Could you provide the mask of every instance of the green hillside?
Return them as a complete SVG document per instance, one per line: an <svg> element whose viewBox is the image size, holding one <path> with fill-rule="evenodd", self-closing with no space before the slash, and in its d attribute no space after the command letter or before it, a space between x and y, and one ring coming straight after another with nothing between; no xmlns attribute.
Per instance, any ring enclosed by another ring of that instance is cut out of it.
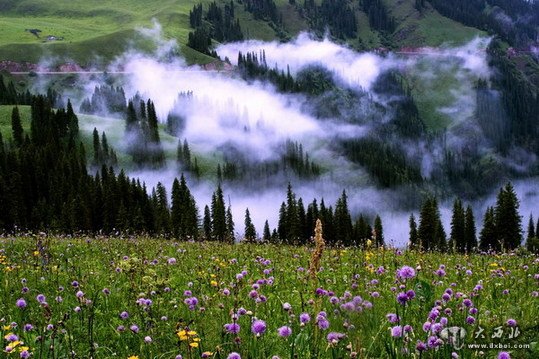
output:
<svg viewBox="0 0 539 359"><path fill-rule="evenodd" d="M71 60L83 65L107 62L132 46L148 51L152 48L135 29L142 27L150 27L154 18L161 24L165 37L177 40L181 47L181 52L189 63L208 63L214 59L185 46L190 32L189 13L195 4L201 3L208 4L209 0L158 0L150 2L139 0L97 0L92 2L77 0L59 0L54 2L39 0L11 0L0 3L0 60L25 61L36 63L44 56L60 57L62 61ZM398 48L404 46L436 46L446 43L462 43L476 36L481 31L466 26L442 16L427 4L420 14L414 6L414 0L386 0L389 15L395 19L396 28L392 34L377 31L370 28L368 16L355 0L347 3L354 12L358 26L356 37L345 39L351 46L361 48L371 48L383 45ZM245 37L266 40L294 37L300 31L309 29L308 17L302 15L302 5L291 5L286 0L276 0L276 6L282 23L277 25L262 19L256 19L252 13L246 11L241 3L235 2L236 16L239 20ZM29 32L32 28L40 30L37 36ZM60 40L47 40L47 36L54 36ZM229 1L219 0L218 4L223 5Z"/></svg>

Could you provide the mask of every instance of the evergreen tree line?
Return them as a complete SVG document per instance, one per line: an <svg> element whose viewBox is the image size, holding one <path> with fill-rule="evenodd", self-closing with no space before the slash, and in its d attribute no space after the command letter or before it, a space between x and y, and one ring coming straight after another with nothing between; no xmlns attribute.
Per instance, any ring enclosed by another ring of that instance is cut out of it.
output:
<svg viewBox="0 0 539 359"><path fill-rule="evenodd" d="M186 239L202 239L233 242L236 236L230 203L226 204L220 183L212 196L211 204L204 207L202 217L183 175L173 182L169 204L166 188L160 182L149 194L145 185L126 176L123 171L116 175L113 169L104 165L94 176L87 172L86 154L78 133L78 120L69 101L66 109L53 110L45 96L36 96L32 103L31 129L26 133L22 128L17 106L12 111L13 140L6 144L0 135L0 199L6 209L0 212L0 227L5 231L32 230L51 230L63 233L86 232L90 233L143 232ZM412 214L410 218L410 247L417 250L468 253L479 250L505 251L519 248L523 235L518 199L512 186L509 182L499 192L495 206L487 208L483 226L477 239L474 213L470 206L465 207L459 199L454 202L450 233L448 239L441 220L437 202L434 197L428 198L421 207L418 224ZM305 207L302 197L298 199L289 184L284 202L280 205L278 226L272 231L266 221L260 236L252 222L249 210L245 212L245 239L253 241L261 238L265 241L278 243L307 244L312 236L316 219L320 218L324 226L324 237L329 245L349 245L382 246L385 242L381 218L377 215L371 223L363 214L353 221L348 205L348 196L344 190L334 206L327 207L323 199L319 202L315 199ZM527 232L528 248L534 251L538 249L537 231L539 227L531 214Z"/></svg>
<svg viewBox="0 0 539 359"><path fill-rule="evenodd" d="M440 0L429 0L432 6L443 15L466 25L478 28L499 36L513 46L526 46L531 42L536 40L539 21L539 4L537 1L517 0L454 0L450 1ZM508 15L510 19L511 24L507 24L505 19Z"/></svg>
<svg viewBox="0 0 539 359"><path fill-rule="evenodd" d="M84 99L80 106L79 113L90 114L125 114L127 102L124 90L122 87L105 86L96 86L92 95L91 98Z"/></svg>
<svg viewBox="0 0 539 359"><path fill-rule="evenodd" d="M319 176L321 172L321 168L311 160L309 154L303 150L302 144L289 140L285 142L284 147L280 160L270 160L259 163L254 163L243 157L239 151L229 151L232 153L225 153L224 162L217 163L216 176L218 182L232 182L236 181L243 184L250 183L257 183L260 187L262 181L282 173L289 174L291 172L299 178L305 179ZM192 155L190 147L187 139L183 140L179 139L177 149L177 160L179 167L182 171L191 172L196 178L200 178L201 172L197 157Z"/></svg>
<svg viewBox="0 0 539 359"><path fill-rule="evenodd" d="M302 198L297 199L289 183L286 200L282 202L279 212L278 227L270 233L268 222L265 223L262 237L263 241L304 245L309 243L310 238L314 235L314 227L317 219L321 219L324 230L324 238L327 244L334 246L339 245L350 246L355 245L367 246L365 245L384 246L384 238L382 222L380 217L376 216L372 227L365 216L361 215L353 222L348 206L348 197L344 190L334 206L327 207L323 198L318 205L316 198L305 207Z"/></svg>
<svg viewBox="0 0 539 359"><path fill-rule="evenodd" d="M127 152L132 156L133 162L139 166L161 167L165 161L164 151L160 142L157 116L153 102L149 100L146 102L138 96L129 101L127 108L125 121L126 125L125 130L125 139L128 145Z"/></svg>
<svg viewBox="0 0 539 359"><path fill-rule="evenodd" d="M105 132L102 132L101 138L97 129L98 128L94 128L92 136L93 140L93 158L92 165L96 167L102 167L103 165L107 167L116 167L118 163L116 152L114 150L111 146L109 146L107 138Z"/></svg>
<svg viewBox="0 0 539 359"><path fill-rule="evenodd" d="M189 14L190 24L194 31L189 32L187 45L192 48L198 51L217 58L217 54L211 50L212 38L221 43L225 42L240 41L244 39L244 35L240 26L239 19L235 18L235 8L234 1L232 0L228 3L223 8L219 7L215 1L210 3L205 16L203 10L202 4L195 5Z"/></svg>
<svg viewBox="0 0 539 359"><path fill-rule="evenodd" d="M183 91L178 94L178 97L173 105L173 109L167 116L165 130L166 132L175 137L179 137L185 128L186 124L186 118L180 114L181 110L186 107L193 98L193 91Z"/></svg>
<svg viewBox="0 0 539 359"><path fill-rule="evenodd" d="M275 24L280 23L280 16L277 10L277 7L274 0L243 0L244 7L246 11L252 13L255 19L260 20L270 21Z"/></svg>
<svg viewBox="0 0 539 359"><path fill-rule="evenodd" d="M393 33L396 27L395 20L390 14L386 6L382 0L360 0L360 4L364 12L368 15L369 23L370 27L378 31L389 33Z"/></svg>
<svg viewBox="0 0 539 359"><path fill-rule="evenodd" d="M424 251L434 251L464 253L471 253L477 251L498 251L514 250L520 246L523 238L521 219L519 212L519 202L512 186L509 182L499 190L495 207L488 207L484 215L483 226L477 239L477 233L474 214L470 204L465 209L460 199L455 199L453 206L449 238L446 237L446 233L441 220L436 198L430 197L422 204L418 226L415 216L411 215L409 221L410 228L409 237L409 248ZM536 229L533 222L533 217L531 214L528 229L527 245L528 249L536 253L539 251Z"/></svg>
<svg viewBox="0 0 539 359"><path fill-rule="evenodd" d="M4 78L2 74L0 74L0 105L30 105L32 102L32 96L28 90L22 93L18 92L13 81L9 81L6 86Z"/></svg>
<svg viewBox="0 0 539 359"><path fill-rule="evenodd" d="M502 122L501 119L496 122L498 128L503 131L504 139L499 139L500 147L503 149L507 148L514 144L539 154L539 87L518 68L515 63L505 56L501 42L493 38L487 50L490 65L496 67L497 73L493 78L495 88L501 91L504 108L508 118L508 122Z"/></svg>
<svg viewBox="0 0 539 359"><path fill-rule="evenodd" d="M347 0L322 0L319 6L314 0L304 0L302 9L300 8L300 14L307 19L311 29L321 34L328 28L332 36L339 39L356 38L358 27L355 12Z"/></svg>

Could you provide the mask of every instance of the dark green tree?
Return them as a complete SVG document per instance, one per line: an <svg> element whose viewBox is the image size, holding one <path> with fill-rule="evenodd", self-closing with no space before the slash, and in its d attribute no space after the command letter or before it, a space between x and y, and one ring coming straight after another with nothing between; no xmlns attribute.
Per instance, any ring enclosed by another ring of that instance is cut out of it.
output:
<svg viewBox="0 0 539 359"><path fill-rule="evenodd" d="M212 229L211 216L210 208L207 204L204 209L203 226L204 237L207 241L212 239L211 233Z"/></svg>
<svg viewBox="0 0 539 359"><path fill-rule="evenodd" d="M475 220L472 207L468 205L466 210L465 217L465 232L464 232L466 247L466 253L470 253L477 247L477 243L476 230Z"/></svg>
<svg viewBox="0 0 539 359"><path fill-rule="evenodd" d="M249 209L247 207L245 214L245 234L244 236L246 241L251 242L257 241L256 240L256 230L254 225L252 222L250 215Z"/></svg>
<svg viewBox="0 0 539 359"><path fill-rule="evenodd" d="M483 227L480 233L480 241L479 246L482 251L492 250L499 251L501 247L500 248L500 243L498 240L498 234L496 228L494 207L489 207L486 211L484 217L483 223Z"/></svg>
<svg viewBox="0 0 539 359"><path fill-rule="evenodd" d="M262 238L263 242L268 243L270 242L271 238L271 233L268 221L267 219L264 224L263 234Z"/></svg>
<svg viewBox="0 0 539 359"><path fill-rule="evenodd" d="M228 234L226 222L226 213L224 201L223 193L220 183L215 191L212 196L211 211L212 233L213 240L224 241L228 238Z"/></svg>
<svg viewBox="0 0 539 359"><path fill-rule="evenodd" d="M344 244L345 245L351 245L352 239L352 223L350 213L348 208L346 191L345 193L344 189L341 196L336 203L334 215L334 220L335 240Z"/></svg>
<svg viewBox="0 0 539 359"><path fill-rule="evenodd" d="M453 206L453 210L451 224L451 228L449 246L449 250L455 251L459 253L463 253L466 251L465 230L465 213L462 204L461 200L457 198L454 202Z"/></svg>
<svg viewBox="0 0 539 359"><path fill-rule="evenodd" d="M503 246L502 250L511 250L520 246L522 239L522 233L521 218L519 214L519 203L511 183L507 183L505 187L501 189L498 195L495 210L495 221L496 229L499 240Z"/></svg>
<svg viewBox="0 0 539 359"><path fill-rule="evenodd" d="M19 110L17 106L13 108L11 116L11 121L12 133L14 144L18 147L19 147L23 144L24 138L24 132L21 121Z"/></svg>
<svg viewBox="0 0 539 359"><path fill-rule="evenodd" d="M376 247L380 247L385 245L382 221L379 215L377 215L374 222L374 233L376 237L376 240L374 244Z"/></svg>

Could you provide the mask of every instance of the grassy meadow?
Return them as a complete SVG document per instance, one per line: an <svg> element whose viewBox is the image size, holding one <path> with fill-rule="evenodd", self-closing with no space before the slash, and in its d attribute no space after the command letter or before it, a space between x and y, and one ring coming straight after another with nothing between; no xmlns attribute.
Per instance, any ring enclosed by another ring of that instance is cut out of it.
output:
<svg viewBox="0 0 539 359"><path fill-rule="evenodd" d="M473 255L467 256L428 254L396 250L324 249L316 276L311 276L309 270L313 248L269 245L244 244L200 243L140 237L122 238L51 237L37 235L0 238L0 312L3 347L1 358L294 358L496 358L503 350L515 358L538 358L539 300L539 258L530 256L502 255ZM448 328L464 327L463 336L452 345ZM504 349L469 349L467 344L505 345ZM529 349L512 349L520 345L530 345Z"/></svg>

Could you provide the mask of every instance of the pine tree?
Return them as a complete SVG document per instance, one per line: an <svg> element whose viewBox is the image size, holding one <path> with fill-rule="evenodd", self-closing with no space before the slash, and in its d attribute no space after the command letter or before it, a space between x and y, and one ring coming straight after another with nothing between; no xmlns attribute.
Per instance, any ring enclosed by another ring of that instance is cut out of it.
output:
<svg viewBox="0 0 539 359"><path fill-rule="evenodd" d="M229 242L234 243L235 235L235 225L233 219L232 212L230 204L227 208L226 217L226 224Z"/></svg>
<svg viewBox="0 0 539 359"><path fill-rule="evenodd" d="M12 132L14 144L18 147L19 147L23 144L24 140L24 132L21 121L19 110L17 106L13 108L11 116L11 122Z"/></svg>
<svg viewBox="0 0 539 359"><path fill-rule="evenodd" d="M93 161L95 165L99 165L101 162L101 148L99 135L97 130L94 126L93 135L93 148L94 152Z"/></svg>
<svg viewBox="0 0 539 359"><path fill-rule="evenodd" d="M289 182L287 190L286 215L286 228L287 237L285 240L291 243L299 243L301 236L301 227L298 214L298 207L295 195L293 191L290 183Z"/></svg>
<svg viewBox="0 0 539 359"><path fill-rule="evenodd" d="M527 241L530 241L531 239L536 237L536 230L534 226L534 221L533 216L531 213L530 215L528 227L527 234Z"/></svg>
<svg viewBox="0 0 539 359"><path fill-rule="evenodd" d="M205 240L210 240L212 239L211 234L212 227L211 222L211 216L210 209L207 204L204 209L203 228L203 229Z"/></svg>
<svg viewBox="0 0 539 359"><path fill-rule="evenodd" d="M419 244L418 249L427 251L435 248L434 239L437 224L436 215L434 207L434 198L429 198L423 203L420 214L418 233Z"/></svg>
<svg viewBox="0 0 539 359"><path fill-rule="evenodd" d="M465 228L464 232L466 247L466 252L471 253L477 246L476 229L475 220L472 208L469 204L466 209L465 218Z"/></svg>
<svg viewBox="0 0 539 359"><path fill-rule="evenodd" d="M256 239L256 231L255 227L252 222L250 215L249 209L247 207L245 214L245 240L249 242L254 242Z"/></svg>
<svg viewBox="0 0 539 359"><path fill-rule="evenodd" d="M374 231L376 238L376 240L374 244L378 247L381 247L385 245L383 230L382 221L379 215L377 215L374 222Z"/></svg>
<svg viewBox="0 0 539 359"><path fill-rule="evenodd" d="M420 249L419 246L419 240L418 235L417 226L415 218L413 214L411 214L409 220L410 231L409 232L409 245L411 249Z"/></svg>
<svg viewBox="0 0 539 359"><path fill-rule="evenodd" d="M462 206L462 202L458 198L454 200L453 211L451 225L450 242L449 249L455 251L459 253L463 253L466 251L465 232L465 215L464 210Z"/></svg>
<svg viewBox="0 0 539 359"><path fill-rule="evenodd" d="M519 207L519 203L511 183L507 183L505 187L501 189L498 195L495 211L495 223L498 236L504 250L511 250L516 248L521 244L522 238L522 233L521 218L518 211Z"/></svg>
<svg viewBox="0 0 539 359"><path fill-rule="evenodd" d="M491 250L500 251L500 243L498 240L498 234L496 228L494 209L493 207L489 207L486 211L484 217L483 223L483 227L480 234L480 249L483 251Z"/></svg>
<svg viewBox="0 0 539 359"><path fill-rule="evenodd" d="M350 214L347 203L347 196L345 191L343 190L341 196L338 200L335 207L334 220L335 239L345 245L351 245L352 239L352 223Z"/></svg>
<svg viewBox="0 0 539 359"><path fill-rule="evenodd" d="M162 183L158 182L155 190L156 206L156 228L159 232L164 233L169 233L170 229L170 217L168 205L168 199L166 190Z"/></svg>
<svg viewBox="0 0 539 359"><path fill-rule="evenodd" d="M279 238L282 241L287 241L288 237L288 231L286 207L285 202L282 202L281 207L280 205L279 215L278 226L277 230Z"/></svg>
<svg viewBox="0 0 539 359"><path fill-rule="evenodd" d="M211 207L212 237L216 240L220 241L224 241L227 237L226 214L222 188L220 184L218 184L217 190L213 193Z"/></svg>
<svg viewBox="0 0 539 359"><path fill-rule="evenodd" d="M269 224L267 219L264 224L263 235L262 240L266 243L270 242L271 238L271 234Z"/></svg>

